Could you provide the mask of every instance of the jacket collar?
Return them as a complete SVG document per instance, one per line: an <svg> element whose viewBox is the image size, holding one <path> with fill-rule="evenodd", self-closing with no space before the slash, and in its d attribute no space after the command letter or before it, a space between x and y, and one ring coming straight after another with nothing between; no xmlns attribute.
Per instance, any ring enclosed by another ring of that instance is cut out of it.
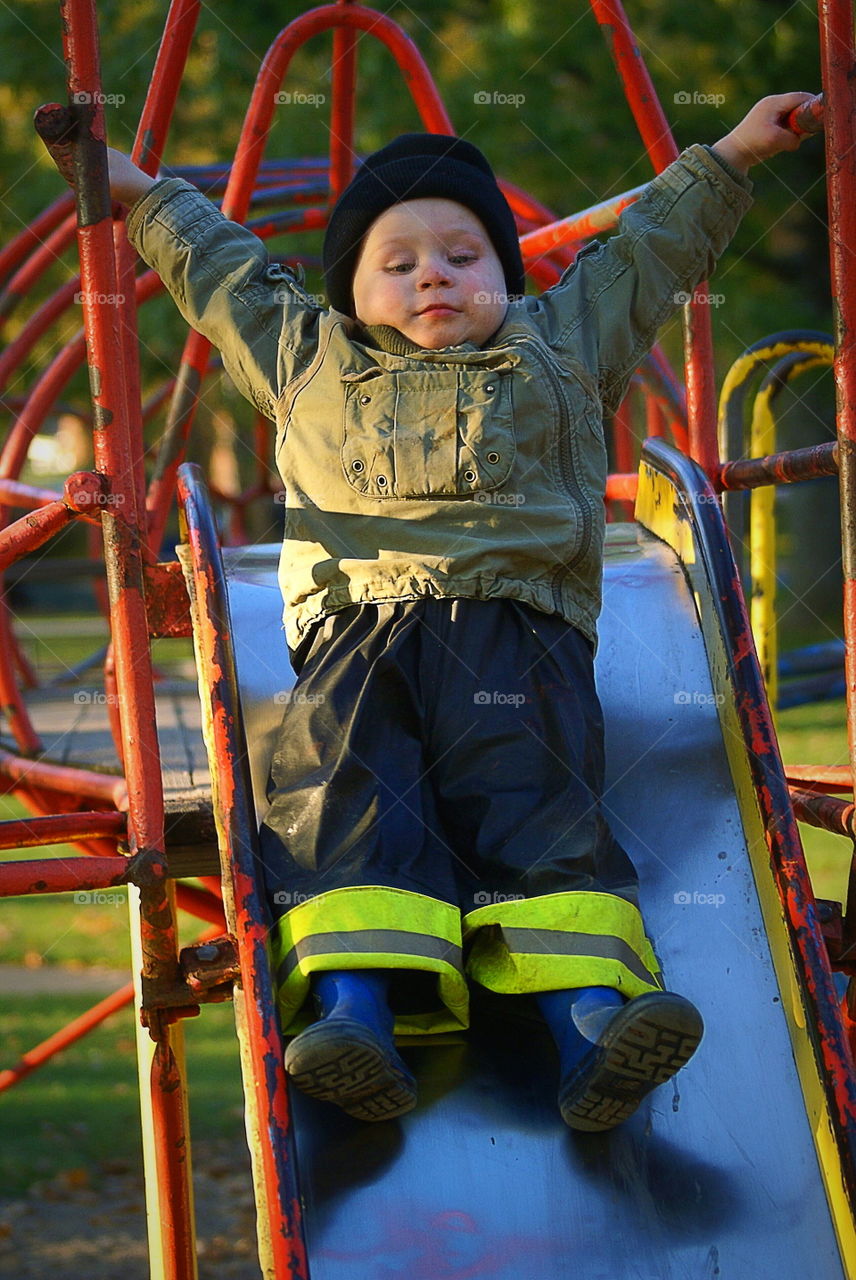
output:
<svg viewBox="0 0 856 1280"><path fill-rule="evenodd" d="M421 356L427 350L415 343L394 327L382 325L364 326L356 322L352 337L367 346L379 348L386 353L403 356ZM457 346L444 349L453 352L482 350L473 343L463 343ZM491 346L490 341L486 346Z"/></svg>

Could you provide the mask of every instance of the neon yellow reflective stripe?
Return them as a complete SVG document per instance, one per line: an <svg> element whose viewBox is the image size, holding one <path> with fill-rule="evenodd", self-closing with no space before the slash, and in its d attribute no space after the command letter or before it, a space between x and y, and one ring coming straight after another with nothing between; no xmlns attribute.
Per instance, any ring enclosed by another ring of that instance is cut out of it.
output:
<svg viewBox="0 0 856 1280"><path fill-rule="evenodd" d="M272 937L272 966L279 985L279 1000L284 1032L291 1034L310 1019L299 1014L308 994L310 973L326 970L370 968L413 969L437 973L438 1004L435 1011L397 1014L395 1029L400 1035L459 1030L468 1025L468 993L462 971L460 917L457 907L413 892L377 886L363 886L328 891L296 906L277 922Z"/></svg>
<svg viewBox="0 0 856 1280"><path fill-rule="evenodd" d="M483 985L498 992L519 993L593 985L612 986L631 997L660 988L659 965L644 930L641 914L633 904L608 894L576 892L509 901L478 908L464 917L464 938L472 942L466 972Z"/></svg>
<svg viewBox="0 0 856 1280"><path fill-rule="evenodd" d="M384 886L359 886L331 890L308 899L290 910L277 924L282 935L288 934L291 946L302 937L323 932L344 932L361 929L402 929L409 932L430 934L459 945L461 940L460 914L457 907L426 895Z"/></svg>

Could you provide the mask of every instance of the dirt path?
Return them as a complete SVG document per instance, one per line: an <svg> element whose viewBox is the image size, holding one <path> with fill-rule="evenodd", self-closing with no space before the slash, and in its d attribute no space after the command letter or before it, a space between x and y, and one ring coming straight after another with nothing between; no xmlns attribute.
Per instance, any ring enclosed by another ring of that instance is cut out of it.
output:
<svg viewBox="0 0 856 1280"><path fill-rule="evenodd" d="M149 1280L144 1194L141 1174L135 1169L107 1168L91 1179L85 1170L74 1170L33 1185L25 1196L14 1200L0 1198L0 1276L25 1280ZM248 1155L244 1143L206 1142L194 1143L194 1174L200 1280L260 1280L255 1241L255 1221Z"/></svg>

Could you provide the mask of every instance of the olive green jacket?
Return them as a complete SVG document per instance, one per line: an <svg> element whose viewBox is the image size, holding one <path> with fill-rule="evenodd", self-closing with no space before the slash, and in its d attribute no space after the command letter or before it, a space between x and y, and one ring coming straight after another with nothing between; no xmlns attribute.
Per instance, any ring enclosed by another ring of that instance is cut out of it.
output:
<svg viewBox="0 0 856 1280"><path fill-rule="evenodd" d="M276 425L277 462L286 491L286 525L280 572L287 641L293 650L315 619L350 604L424 597L514 598L563 617L593 641L600 604L606 457L603 420L616 410L641 359L654 343L658 329L713 267L750 203L751 183L697 144L650 183L639 200L627 208L612 239L587 246L555 287L510 305L503 324L484 349L469 343L439 350L422 350L392 328L362 329L352 318L317 305L289 269L270 263L265 247L253 234L226 219L193 187L177 178L160 180L136 203L128 218L128 237L160 276L188 323L216 344L237 387Z"/></svg>

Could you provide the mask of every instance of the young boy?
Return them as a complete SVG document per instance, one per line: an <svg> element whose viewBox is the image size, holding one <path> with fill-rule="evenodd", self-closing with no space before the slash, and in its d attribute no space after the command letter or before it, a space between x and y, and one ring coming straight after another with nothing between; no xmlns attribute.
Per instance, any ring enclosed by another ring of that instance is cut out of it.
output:
<svg viewBox="0 0 856 1280"><path fill-rule="evenodd" d="M263 872L274 915L273 952L290 1072L297 1086L365 1121L398 1116L415 1104L415 1082L394 1046L393 1036L467 1027L468 977L497 992L534 995L560 1049L560 1114L574 1129L603 1130L620 1122L691 1057L702 1035L702 1019L690 1001L664 990L638 907L636 873L598 809L603 782L602 720L592 675L604 531L604 416L613 413L663 321L711 270L750 202L749 165L799 143L781 122L809 93L765 97L715 148L692 146L623 214L617 236L586 248L557 285L539 297L524 297L524 274L512 214L483 155L466 141L435 135L406 134L367 159L331 213L323 251L330 310L320 308L249 232L225 220L189 183L152 179L111 151L113 197L132 204L127 232L144 259L158 271L187 321L217 344L234 382L277 425L277 459L288 499L281 568L286 635L298 681L284 718L261 836Z"/></svg>

